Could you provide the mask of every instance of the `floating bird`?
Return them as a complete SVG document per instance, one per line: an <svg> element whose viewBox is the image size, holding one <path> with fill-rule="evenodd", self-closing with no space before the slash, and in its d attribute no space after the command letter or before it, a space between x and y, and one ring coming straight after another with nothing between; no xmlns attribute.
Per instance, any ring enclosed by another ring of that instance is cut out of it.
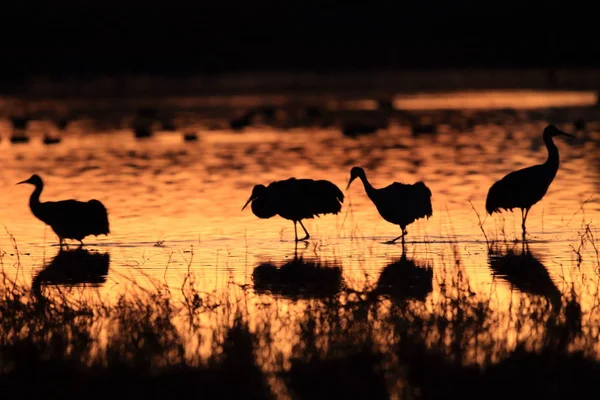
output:
<svg viewBox="0 0 600 400"><path fill-rule="evenodd" d="M188 133L184 133L183 139L187 142L188 141L196 141L198 140L198 136L196 132L186 132Z"/></svg>
<svg viewBox="0 0 600 400"><path fill-rule="evenodd" d="M309 239L310 235L302 223L302 219L313 218L322 214L336 214L340 212L344 197L343 192L334 184L325 180L319 180L290 178L286 180L272 182L267 186L255 184L250 197L242 209L243 211L250 202L252 202L251 209L257 217L265 219L278 215L285 219L292 220L294 224L296 242ZM297 229L298 222L306 233L304 238L298 240Z"/></svg>
<svg viewBox="0 0 600 400"><path fill-rule="evenodd" d="M512 211L513 208L521 208L523 240L525 240L526 230L526 219L532 206L541 200L546 193L557 172L559 165L559 155L558 150L551 138L562 135L575 138L575 136L561 131L553 125L548 125L543 132L543 139L546 145L548 152L548 159L542 164L536 165L511 172L500 180L494 183L489 189L486 201L486 211L491 215L495 212L499 212L503 209Z"/></svg>
<svg viewBox="0 0 600 400"><path fill-rule="evenodd" d="M44 186L43 182L40 176L34 174L28 179L17 184L28 183L34 185L35 189L31 195L29 203L32 213L39 219L51 227L60 239L60 245L62 249L64 239L74 239L80 241L80 247L83 246L82 239L89 235L108 235L110 232L107 211L103 204L99 200L93 199L86 202L74 200L67 200L52 202L40 202L40 196Z"/></svg>
<svg viewBox="0 0 600 400"><path fill-rule="evenodd" d="M347 190L355 178L360 178L367 194L376 207L383 219L389 222L400 226L403 234L386 243L390 244L394 243L401 238L404 245L407 226L418 219L432 216L431 193L430 189L421 181L411 184L406 184L395 182L386 187L377 189L372 186L367 179L364 169L356 166L351 169L350 179L346 188Z"/></svg>

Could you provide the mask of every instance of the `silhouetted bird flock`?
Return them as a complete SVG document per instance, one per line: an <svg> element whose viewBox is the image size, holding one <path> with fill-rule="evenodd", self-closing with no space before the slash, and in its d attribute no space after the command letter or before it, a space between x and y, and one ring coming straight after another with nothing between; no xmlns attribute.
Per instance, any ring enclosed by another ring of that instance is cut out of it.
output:
<svg viewBox="0 0 600 400"><path fill-rule="evenodd" d="M334 184L328 180L297 179L292 177L286 180L275 181L266 186L261 184L254 186L250 197L241 209L243 210L251 203L252 212L259 218L266 219L278 215L283 218L294 222L295 242L307 240L311 237L301 220L328 214L337 214L341 211L345 194ZM531 207L544 197L559 168L559 152L552 138L559 135L574 137L557 129L553 124L544 129L543 136L548 152L548 157L545 163L518 170L510 173L490 187L486 200L486 210L490 215L503 209L511 211L515 208L521 209L523 240L526 232L525 222ZM42 179L36 174L18 184L27 183L35 186L29 202L30 208L35 217L51 227L58 237L61 248L67 238L79 241L82 247L84 237L91 235L108 235L110 231L107 210L100 201L93 199L86 202L71 200L41 202L40 198L44 185ZM394 243L400 238L404 246L408 225L421 218L430 218L433 214L431 201L432 191L421 181L411 184L395 182L383 188L374 188L370 183L363 168L356 166L350 170L350 177L346 190L357 177L362 181L366 193L383 219L400 227L402 234L387 243ZM299 239L297 232L298 222L306 235Z"/></svg>

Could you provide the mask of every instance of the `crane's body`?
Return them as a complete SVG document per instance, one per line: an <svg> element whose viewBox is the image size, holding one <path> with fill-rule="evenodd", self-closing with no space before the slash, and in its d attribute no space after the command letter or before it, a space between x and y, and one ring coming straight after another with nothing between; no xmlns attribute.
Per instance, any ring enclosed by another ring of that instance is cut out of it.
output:
<svg viewBox="0 0 600 400"><path fill-rule="evenodd" d="M30 197L29 205L33 215L46 224L50 226L55 233L59 238L61 248L65 239L71 239L78 240L82 246L83 244L82 240L87 236L92 235L107 235L110 233L107 210L101 202L95 199L85 202L74 200L70 200L41 202L40 198L43 188L43 180L35 174L27 180L17 184L29 183L36 187Z"/></svg>
<svg viewBox="0 0 600 400"><path fill-rule="evenodd" d="M550 185L556 176L560 163L558 150L552 139L555 136L562 135L564 136L575 137L559 130L554 125L549 125L544 129L543 138L548 151L548 155L547 159L544 163L532 166L511 172L495 183L490 187L486 200L486 212L491 215L495 212L500 212L503 210L511 211L516 208L521 210L522 216L522 226L523 238L525 238L526 232L526 221L529 210L545 196Z"/></svg>
<svg viewBox="0 0 600 400"><path fill-rule="evenodd" d="M267 186L261 185L254 186L252 193L242 210L251 202L252 211L257 217L265 219L278 215L294 222L295 234L295 241L309 240L310 235L302 223L302 219L310 219L323 214L338 214L341 210L344 194L335 184L325 180L319 180L290 178L286 180L274 181ZM296 227L299 222L305 233L305 238L298 239Z"/></svg>
<svg viewBox="0 0 600 400"><path fill-rule="evenodd" d="M368 180L363 168L359 167L352 167L350 179L346 189L348 189L354 179L360 178L366 191L367 195L376 207L383 219L395 225L399 225L402 231L401 235L387 243L394 243L400 238L404 244L404 238L407 233L406 227L418 219L431 217L433 214L431 199L432 194L429 188L421 181L411 184L406 184L395 182L386 187L377 189L372 186Z"/></svg>

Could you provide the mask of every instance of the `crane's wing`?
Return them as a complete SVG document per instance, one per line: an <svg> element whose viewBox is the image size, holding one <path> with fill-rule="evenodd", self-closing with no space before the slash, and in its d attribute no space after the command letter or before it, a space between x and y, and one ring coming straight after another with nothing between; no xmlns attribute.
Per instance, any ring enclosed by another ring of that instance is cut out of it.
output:
<svg viewBox="0 0 600 400"><path fill-rule="evenodd" d="M433 213L431 201L432 194L430 190L421 180L413 184L406 184L395 182L386 187L377 190L378 202L381 212L395 219L400 218L410 221L420 218L427 218L431 217Z"/></svg>
<svg viewBox="0 0 600 400"><path fill-rule="evenodd" d="M305 218L309 218L315 215L330 213L336 214L340 212L344 197L343 193L334 183L324 180L301 179L291 178L286 180L272 182L268 187L278 208L280 213L301 215Z"/></svg>
<svg viewBox="0 0 600 400"><path fill-rule="evenodd" d="M110 230L108 218L108 213L104 205L99 201L95 199L87 201L87 212L90 229L91 229L90 234L98 235L99 234L106 234L110 233Z"/></svg>
<svg viewBox="0 0 600 400"><path fill-rule="evenodd" d="M486 210L490 214L501 209L510 210L514 208L528 208L539 201L545 194L554 177L543 165L536 165L534 166L525 168L509 173L490 187L486 200Z"/></svg>
<svg viewBox="0 0 600 400"><path fill-rule="evenodd" d="M54 228L57 227L61 231L65 231L69 232L76 231L81 232L83 231L93 235L104 234L109 234L109 229L108 218L106 208L97 200L91 200L88 202L83 202L75 200L62 200L64 201L46 202L42 203L42 212L41 219L46 223Z"/></svg>

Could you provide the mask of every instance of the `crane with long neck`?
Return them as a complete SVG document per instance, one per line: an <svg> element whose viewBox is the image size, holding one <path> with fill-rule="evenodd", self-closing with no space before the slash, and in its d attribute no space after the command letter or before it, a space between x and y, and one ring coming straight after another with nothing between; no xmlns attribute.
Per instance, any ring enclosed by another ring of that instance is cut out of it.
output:
<svg viewBox="0 0 600 400"><path fill-rule="evenodd" d="M95 199L85 202L69 199L71 200L41 202L40 197L44 187L43 181L39 175L35 174L28 179L17 184L22 184L26 183L34 185L35 188L30 197L29 201L29 205L33 215L46 224L50 226L59 238L61 248L65 239L74 239L79 241L82 247L84 238L89 235L107 235L110 233L107 210L101 202Z"/></svg>
<svg viewBox="0 0 600 400"><path fill-rule="evenodd" d="M573 135L563 132L553 125L548 125L543 132L543 140L547 148L548 156L544 163L528 167L509 173L490 187L486 200L486 211L491 215L495 212L501 212L502 209L511 211L515 208L520 208L522 217L522 233L524 241L526 234L526 220L531 207L543 198L556 175L560 164L559 150L552 139L557 136L575 137Z"/></svg>
<svg viewBox="0 0 600 400"><path fill-rule="evenodd" d="M346 188L347 191L354 179L359 178L362 182L367 195L376 207L383 219L389 222L400 226L402 234L387 243L394 243L401 238L404 245L406 233L406 227L417 219L431 217L433 213L431 202L431 191L421 180L413 184L406 184L395 182L386 187L377 189L373 187L369 181L363 168L355 166L351 170L350 179Z"/></svg>

